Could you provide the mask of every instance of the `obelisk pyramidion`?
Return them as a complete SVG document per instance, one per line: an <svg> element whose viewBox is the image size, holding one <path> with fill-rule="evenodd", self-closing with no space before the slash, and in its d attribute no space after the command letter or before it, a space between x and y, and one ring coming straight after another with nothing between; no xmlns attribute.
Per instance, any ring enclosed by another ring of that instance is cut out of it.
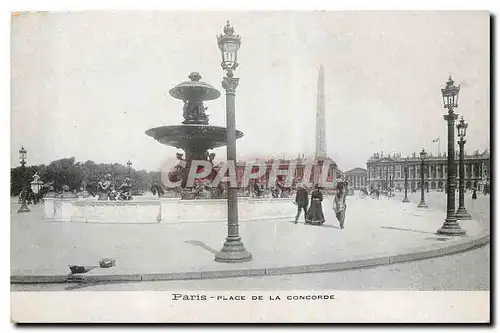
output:
<svg viewBox="0 0 500 333"><path fill-rule="evenodd" d="M324 69L322 64L319 69L317 92L317 103L316 126L316 143L315 160L324 160L327 158L326 149L325 120L325 112L324 89Z"/></svg>

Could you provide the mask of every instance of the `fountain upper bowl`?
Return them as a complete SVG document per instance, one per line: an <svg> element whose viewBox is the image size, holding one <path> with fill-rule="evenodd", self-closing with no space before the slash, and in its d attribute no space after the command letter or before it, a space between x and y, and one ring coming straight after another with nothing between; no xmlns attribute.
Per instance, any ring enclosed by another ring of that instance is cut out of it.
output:
<svg viewBox="0 0 500 333"><path fill-rule="evenodd" d="M205 101L214 100L220 97L220 92L209 84L205 82L201 81L186 81L179 84L170 90L169 93L174 98L186 101L189 100L198 100Z"/></svg>
<svg viewBox="0 0 500 333"><path fill-rule="evenodd" d="M144 133L163 144L181 149L190 149L194 147L202 148L206 150L226 146L227 144L227 131L226 127L208 125L192 124L187 124L183 125L175 125L163 126L149 129ZM236 139L241 138L243 135L242 131L236 130Z"/></svg>

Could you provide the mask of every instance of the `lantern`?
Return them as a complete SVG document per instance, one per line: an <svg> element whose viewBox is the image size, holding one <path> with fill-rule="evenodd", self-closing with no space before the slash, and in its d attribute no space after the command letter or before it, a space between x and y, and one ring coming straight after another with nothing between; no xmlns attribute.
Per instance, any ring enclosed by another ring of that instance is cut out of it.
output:
<svg viewBox="0 0 500 333"><path fill-rule="evenodd" d="M21 164L24 166L27 155L27 152L23 146L22 147L19 151L20 161L21 159Z"/></svg>
<svg viewBox="0 0 500 333"><path fill-rule="evenodd" d="M463 117L461 117L461 119L457 125L458 135L460 138L464 138L466 136L466 132L468 125L469 124L465 123Z"/></svg>
<svg viewBox="0 0 500 333"><path fill-rule="evenodd" d="M228 20L227 23L223 30L224 34L218 35L217 38L219 48L221 52L222 57L222 61L221 65L224 70L231 74L238 67L237 58L237 54L240 46L241 40L240 36L234 34L234 28L230 24Z"/></svg>
<svg viewBox="0 0 500 333"><path fill-rule="evenodd" d="M422 161L426 158L427 154L423 148L422 151L420 153L420 157Z"/></svg>
<svg viewBox="0 0 500 333"><path fill-rule="evenodd" d="M448 108L446 109L458 107L458 100L460 88L460 86L455 86L450 74L450 76L445 88L440 90L442 91L442 92L444 108Z"/></svg>

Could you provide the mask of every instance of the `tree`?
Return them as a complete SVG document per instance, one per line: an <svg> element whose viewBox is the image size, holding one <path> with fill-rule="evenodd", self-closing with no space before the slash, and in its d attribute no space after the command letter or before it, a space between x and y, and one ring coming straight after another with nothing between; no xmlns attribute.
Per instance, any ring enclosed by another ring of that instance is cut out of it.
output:
<svg viewBox="0 0 500 333"><path fill-rule="evenodd" d="M36 171L41 177L41 171L45 170L45 165L41 165L39 166L28 166L24 168L20 166L11 169L11 195L16 196L20 194L21 190L25 187L29 187L35 173ZM43 181L43 176L42 179Z"/></svg>
<svg viewBox="0 0 500 333"><path fill-rule="evenodd" d="M83 179L83 173L79 164L75 164L75 157L65 158L54 161L50 163L47 167L46 176L49 180L53 182L54 188L57 190L61 190L63 185L68 185L71 190L79 190Z"/></svg>
<svg viewBox="0 0 500 333"><path fill-rule="evenodd" d="M99 180L103 178L106 174L111 174L113 181L118 188L127 176L131 178L134 190L144 191L149 190L152 184L161 182L161 176L160 172L149 172L145 170L138 171L131 168L129 173L128 167L118 163L108 164L100 163L98 164L90 160L83 162L75 162L75 157L54 160L48 165L28 166L24 169L20 167L11 168L11 195L18 196L24 186L29 186L35 171L39 174L44 183L51 182L57 192L61 190L63 185L68 185L71 190L80 191L84 184L95 189Z"/></svg>

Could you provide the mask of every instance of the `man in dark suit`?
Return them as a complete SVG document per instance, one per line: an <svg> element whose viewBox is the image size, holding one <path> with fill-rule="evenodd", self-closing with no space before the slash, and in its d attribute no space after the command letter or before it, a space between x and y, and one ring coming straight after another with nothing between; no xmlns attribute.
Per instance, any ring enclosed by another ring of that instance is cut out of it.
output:
<svg viewBox="0 0 500 333"><path fill-rule="evenodd" d="M308 205L308 193L306 187L299 181L300 182L296 185L297 189L295 200L296 205L297 203L297 214L295 219L295 223L298 223L297 222L302 210L304 210L304 217L305 219Z"/></svg>

